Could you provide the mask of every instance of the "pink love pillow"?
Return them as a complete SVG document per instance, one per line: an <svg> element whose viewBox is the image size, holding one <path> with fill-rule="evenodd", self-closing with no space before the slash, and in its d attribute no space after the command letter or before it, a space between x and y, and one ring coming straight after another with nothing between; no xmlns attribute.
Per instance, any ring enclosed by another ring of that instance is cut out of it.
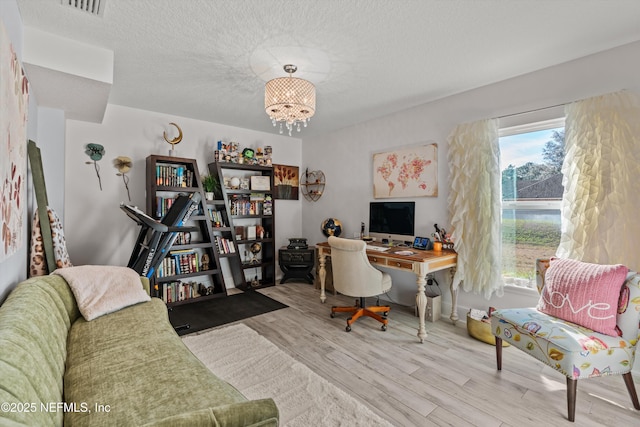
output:
<svg viewBox="0 0 640 427"><path fill-rule="evenodd" d="M552 258L548 269L545 275L545 284L537 308L541 312L557 317L607 335L616 336L621 335L616 328L617 311L621 288L626 278L628 271L627 267L620 265L604 265L587 263L568 259Z"/></svg>

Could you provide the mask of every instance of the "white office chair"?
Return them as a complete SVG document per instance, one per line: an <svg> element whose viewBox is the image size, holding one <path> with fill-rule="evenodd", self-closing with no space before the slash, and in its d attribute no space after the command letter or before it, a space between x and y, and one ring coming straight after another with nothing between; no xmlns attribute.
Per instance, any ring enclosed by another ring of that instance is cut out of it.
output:
<svg viewBox="0 0 640 427"><path fill-rule="evenodd" d="M328 242L331 247L331 258L333 274L333 286L336 291L345 295L359 298L355 306L347 307L331 307L331 318L335 317L335 313L347 312L352 314L347 320L346 332L350 332L352 323L362 316L371 317L382 323L382 331L386 330L388 322L387 317L390 307L377 305L365 307L365 298L382 294L388 291L392 285L392 281L390 275L375 268L370 264L366 254L366 242L359 240L344 239L333 236L328 238Z"/></svg>

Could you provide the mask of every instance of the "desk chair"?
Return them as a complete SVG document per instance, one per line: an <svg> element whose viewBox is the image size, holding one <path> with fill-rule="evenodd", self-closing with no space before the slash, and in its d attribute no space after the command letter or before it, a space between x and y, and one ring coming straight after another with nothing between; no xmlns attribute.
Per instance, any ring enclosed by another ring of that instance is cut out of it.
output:
<svg viewBox="0 0 640 427"><path fill-rule="evenodd" d="M611 299L610 303L615 319L614 326L617 333L612 335L597 332L587 327L544 312L549 310L541 306L526 308L500 309L494 312L491 317L491 329L496 338L496 359L498 371L502 368L502 345L503 340L542 362L566 376L568 420L573 422L575 418L576 392L578 380L606 375L622 375L634 408L640 411L640 405L631 373L640 332L640 274L629 271L623 284L617 286L617 292L608 292ZM569 291L553 287L555 282L549 286L547 271L550 267L550 259L539 259L536 263L537 290L544 296L545 288L552 297L554 305L559 305L563 298L577 302ZM596 301L594 284L587 282L593 270L577 273L581 265L576 263L571 265L572 269L566 272L554 272L554 280L559 274L566 273L562 278L579 278L579 287L589 287L589 295ZM598 311L597 315L604 318L602 313ZM599 302L598 308L605 303Z"/></svg>
<svg viewBox="0 0 640 427"><path fill-rule="evenodd" d="M369 262L366 252L366 245L365 241L346 239L330 236L327 241L331 247L331 256L333 272L333 284L336 291L345 295L359 298L355 306L347 307L331 307L331 318L335 317L335 313L352 313L347 320L346 332L350 332L352 323L362 316L371 317L382 323L381 330L386 331L388 322L387 317L390 307L377 305L365 307L365 297L377 296L388 291L391 287L392 283L390 275L375 268Z"/></svg>

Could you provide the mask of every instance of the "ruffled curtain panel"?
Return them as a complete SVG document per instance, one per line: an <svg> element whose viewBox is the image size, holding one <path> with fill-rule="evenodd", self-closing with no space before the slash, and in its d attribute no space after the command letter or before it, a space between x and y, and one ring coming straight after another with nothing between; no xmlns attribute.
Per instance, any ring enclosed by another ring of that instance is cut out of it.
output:
<svg viewBox="0 0 640 427"><path fill-rule="evenodd" d="M453 281L454 289L462 283L463 290L480 294L489 299L493 293L499 296L503 294L504 285L501 274L501 202L500 159L498 135L498 121L493 119L458 125L448 138L448 163L451 177L448 201L449 215L453 232L454 248L458 255L457 269Z"/></svg>
<svg viewBox="0 0 640 427"><path fill-rule="evenodd" d="M640 104L638 95L624 91L576 102L566 106L565 143L565 157L562 170L564 190L562 205L562 228L561 241L556 256L603 264L623 264L633 270L640 268L640 252L637 247L640 236L640 198L638 193L640 176Z"/></svg>

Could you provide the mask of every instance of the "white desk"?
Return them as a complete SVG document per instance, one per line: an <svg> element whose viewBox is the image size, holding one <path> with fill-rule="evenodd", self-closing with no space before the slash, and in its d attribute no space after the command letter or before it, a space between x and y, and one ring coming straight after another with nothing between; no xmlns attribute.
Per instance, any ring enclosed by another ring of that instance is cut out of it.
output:
<svg viewBox="0 0 640 427"><path fill-rule="evenodd" d="M400 270L413 272L416 276L417 289L416 302L418 308L419 320L418 337L422 343L427 335L425 325L425 317L427 298L425 292L426 274L450 268L452 280L457 262L457 255L454 251L444 250L438 252L432 251L422 251L413 249L397 247L384 252L367 249L367 256L370 262L377 265ZM326 299L325 289L326 269L326 257L331 257L331 248L327 242L323 242L316 245L319 258L319 268L318 273L321 285L320 299L323 304ZM452 308L450 318L454 324L458 320L457 311L457 289L453 289L453 279L451 286ZM411 250L415 255L398 255L393 252L401 250Z"/></svg>

